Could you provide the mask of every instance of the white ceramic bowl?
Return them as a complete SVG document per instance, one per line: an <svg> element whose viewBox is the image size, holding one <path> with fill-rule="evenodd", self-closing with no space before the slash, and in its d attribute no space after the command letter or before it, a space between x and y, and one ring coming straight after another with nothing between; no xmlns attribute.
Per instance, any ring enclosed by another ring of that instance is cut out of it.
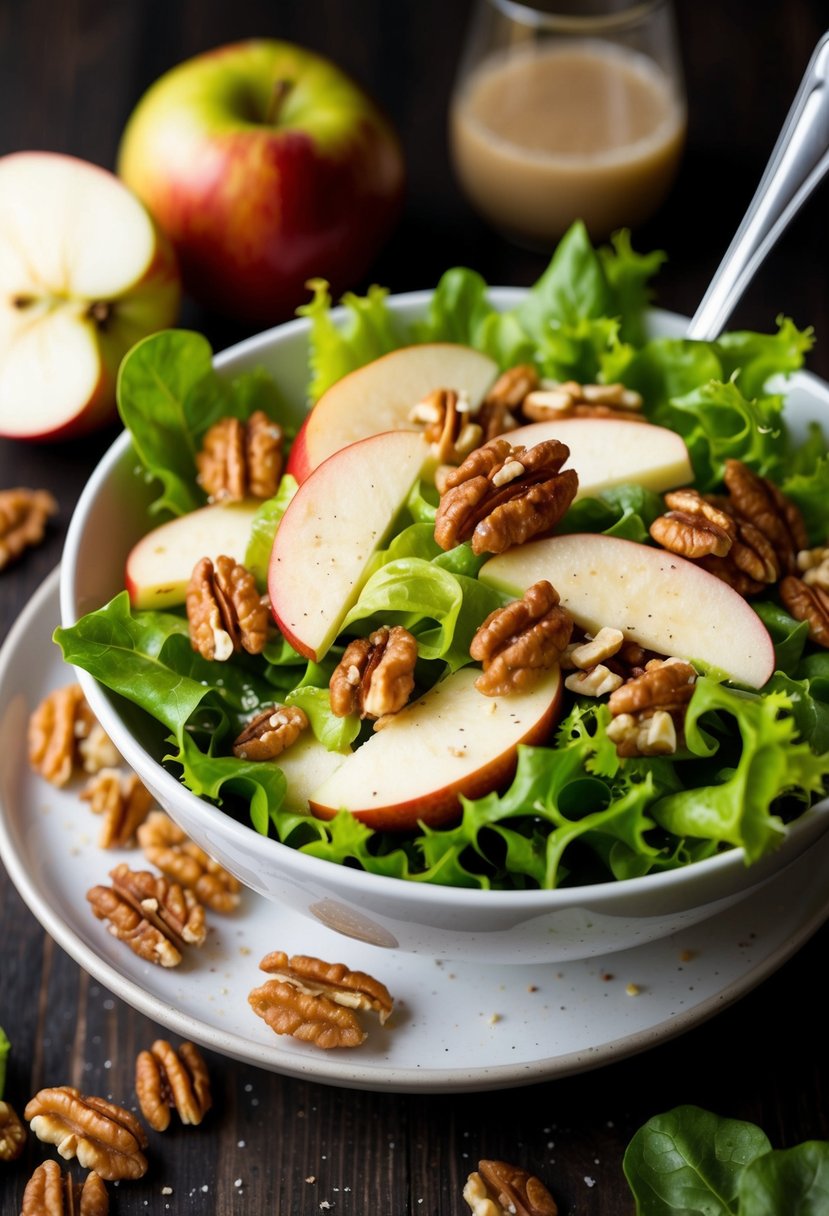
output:
<svg viewBox="0 0 829 1216"><path fill-rule="evenodd" d="M380 946L445 958L478 959L483 962L546 962L602 955L657 939L718 913L792 862L824 831L829 821L829 798L801 817L775 855L747 867L741 850L733 850L679 870L622 881L550 891L503 892L449 888L373 875L308 856L263 836L193 795L157 762L163 751L163 729L132 704L100 686L82 670L78 675L92 708L123 755L158 800L189 835L249 887L274 901L314 918L345 935ZM135 475L137 461L126 433L106 453L83 492L69 528L62 566L61 613L64 625L102 604L123 588L124 558L135 541L149 528L146 507L155 492ZM241 343L215 358L217 370L234 375L258 365L271 369L296 405L298 420L304 411L308 322L298 319ZM829 388L810 374L798 374L791 383L790 417L797 428L813 417L829 418ZM430 293L418 292L392 298L391 306L404 321L422 314ZM686 321L672 314L654 312L650 318L654 333L681 335ZM498 307L511 308L524 294L517 289L496 289L491 295ZM286 946L301 952L301 941Z"/></svg>

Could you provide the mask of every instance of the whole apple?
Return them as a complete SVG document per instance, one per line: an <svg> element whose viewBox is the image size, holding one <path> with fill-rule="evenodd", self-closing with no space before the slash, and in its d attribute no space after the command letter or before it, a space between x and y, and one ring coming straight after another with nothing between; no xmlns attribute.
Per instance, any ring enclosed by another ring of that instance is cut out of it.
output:
<svg viewBox="0 0 829 1216"><path fill-rule="evenodd" d="M53 440L77 437L114 419L116 375L123 355L137 341L176 322L182 289L174 251L141 203L112 173L71 156L27 151L0 157L0 435L22 439Z"/></svg>
<svg viewBox="0 0 829 1216"><path fill-rule="evenodd" d="M287 318L307 296L306 280L317 275L328 279L336 294L358 283L393 228L403 200L404 161L397 135L370 98L335 65L307 50L282 41L258 40L233 44L186 61L163 76L145 94L128 122L119 150L118 169L125 182L142 198L175 245L188 290L201 302L242 322L270 324Z"/></svg>

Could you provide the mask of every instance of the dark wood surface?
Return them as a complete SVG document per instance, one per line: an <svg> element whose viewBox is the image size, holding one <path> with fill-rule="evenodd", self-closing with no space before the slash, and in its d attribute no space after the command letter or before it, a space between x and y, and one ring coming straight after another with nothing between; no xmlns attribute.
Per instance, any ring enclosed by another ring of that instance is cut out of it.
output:
<svg viewBox="0 0 829 1216"><path fill-rule="evenodd" d="M464 1211L462 1181L481 1155L520 1162L549 1182L564 1216L633 1212L620 1169L623 1150L634 1129L651 1115L687 1101L762 1124L776 1147L829 1136L827 1035L820 989L829 937L825 928L771 979L713 1020L644 1054L579 1076L518 1090L471 1095L410 1096L346 1091L273 1075L210 1054L216 1108L202 1127L154 1137L152 1171L143 1181L113 1190L114 1213L314 1213L327 1209L344 1216L447 1216ZM527 284L539 274L543 260L508 246L476 220L453 185L443 137L447 100L469 4L460 0L306 0L302 3L210 0L0 0L0 154L26 147L65 151L111 167L124 121L143 90L163 69L200 50L249 35L291 38L332 56L379 97L402 133L410 175L406 217L370 276L397 291L432 286L446 265L469 263L494 283ZM748 202L825 18L822 0L791 0L786 5L730 0L710 5L681 0L679 10L690 105L690 140L680 179L661 215L635 235L638 248L663 247L670 257L659 283L659 304L692 312ZM19 1108L43 1084L81 1083L86 1091L130 1098L134 1055L158 1029L89 979L45 934L0 870L0 1018L14 1044L6 1094ZM815 327L818 341L807 365L829 378L829 300L825 186L778 245L733 318L735 324L769 329L780 312ZM60 515L43 545L0 576L0 638L4 635L41 580L57 564L73 505L94 464L114 436L115 430L78 443L38 446L0 441L0 485L48 486L60 501ZM32 1141L21 1163L0 1167L0 1216L17 1214L25 1179L47 1150ZM244 333L188 304L185 319L207 333L219 350Z"/></svg>

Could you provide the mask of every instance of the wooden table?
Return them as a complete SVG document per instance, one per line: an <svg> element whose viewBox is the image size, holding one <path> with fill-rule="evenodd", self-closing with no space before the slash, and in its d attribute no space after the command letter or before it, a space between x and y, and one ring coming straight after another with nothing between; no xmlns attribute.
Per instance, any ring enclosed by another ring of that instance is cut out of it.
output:
<svg viewBox="0 0 829 1216"><path fill-rule="evenodd" d="M829 929L823 929L800 953L753 993L705 1024L642 1055L570 1078L518 1090L469 1095L405 1096L338 1089L272 1075L210 1055L216 1108L198 1133L178 1128L157 1139L153 1170L143 1182L113 1191L115 1213L278 1212L435 1216L463 1212L462 1181L481 1155L519 1161L549 1182L563 1214L630 1213L633 1208L621 1174L621 1157L632 1132L651 1115L685 1102L761 1123L777 1147L829 1136L827 1035L817 982L824 977ZM283 35L331 55L380 97L402 133L411 173L404 223L374 268L372 278L396 290L429 287L450 264L471 264L494 283L529 284L543 268L543 259L514 249L487 230L464 204L451 177L443 138L447 98L469 4L430 0L274 3L138 0L113 4L97 0L4 0L0 5L0 153L29 147L65 151L111 167L122 125L141 92L163 69L200 50L248 35ZM635 236L638 248L664 247L671 258L660 279L658 303L681 312L692 311L742 215L825 18L821 0L792 0L787 6L723 0L715 6L679 3L691 114L690 141L681 177L661 215ZM158 1029L100 988L46 936L4 875L0 873L0 1018L15 1046L6 1090L19 1107L43 1084L81 1082L88 1093L130 1093L135 1050L153 1039ZM825 188L805 209L760 273L732 323L768 330L780 312L815 327L818 341L807 365L829 378L829 302ZM57 564L74 501L115 431L60 446L0 442L0 485L46 486L60 499L60 516L44 544L0 576L0 637L4 635L41 580ZM0 1166L0 1214L17 1213L24 1182L44 1152L33 1143L17 1166ZM190 306L185 319L208 333L218 350L237 339L241 331Z"/></svg>

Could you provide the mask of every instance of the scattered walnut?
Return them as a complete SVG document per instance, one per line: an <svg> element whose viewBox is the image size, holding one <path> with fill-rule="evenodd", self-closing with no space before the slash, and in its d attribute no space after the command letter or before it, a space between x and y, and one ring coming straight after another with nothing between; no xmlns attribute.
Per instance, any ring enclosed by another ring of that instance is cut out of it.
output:
<svg viewBox="0 0 829 1216"><path fill-rule="evenodd" d="M475 686L487 696L503 695L532 687L544 672L557 664L569 641L574 623L568 611L560 606L558 594L548 581L542 580L528 588L522 597L491 613L477 630L470 647L471 657L483 664L483 672L475 679Z"/></svg>
<svg viewBox="0 0 829 1216"><path fill-rule="evenodd" d="M210 558L202 558L195 566L187 589L186 604L192 646L207 660L225 661L241 649L253 654L260 654L266 645L270 623L270 613L267 604L258 593L253 575L231 557L219 556L214 563Z"/></svg>
<svg viewBox="0 0 829 1216"><path fill-rule="evenodd" d="M57 513L58 505L53 496L45 490L34 490L23 487L0 490L0 571L19 557L27 547L35 546L42 541L48 519Z"/></svg>
<svg viewBox="0 0 829 1216"><path fill-rule="evenodd" d="M285 952L276 951L264 956L260 968L275 977L252 991L248 999L253 1010L278 1034L287 1034L325 1049L359 1046L367 1036L354 1010L374 1010L383 1024L392 1012L393 1001L385 985L363 972L352 971L342 964L331 964L309 956L288 956Z"/></svg>
<svg viewBox="0 0 829 1216"><path fill-rule="evenodd" d="M437 389L415 405L409 415L409 420L424 424L424 435L433 446L434 455L442 463L458 464L484 440L481 426L471 419L470 407L467 397L451 389Z"/></svg>
<svg viewBox="0 0 829 1216"><path fill-rule="evenodd" d="M92 774L104 767L117 765L120 757L96 720L89 707L79 684L73 684L55 690L46 696L32 713L28 725L28 754L31 768L56 786L65 786L80 767Z"/></svg>
<svg viewBox="0 0 829 1216"><path fill-rule="evenodd" d="M606 417L639 422L648 421L641 413L643 402L641 395L619 383L607 384L580 384L574 381L558 382L543 379L539 388L528 395L522 404L522 413L529 421L546 421L551 418L578 417Z"/></svg>
<svg viewBox="0 0 829 1216"><path fill-rule="evenodd" d="M28 1103L24 1115L39 1140L55 1145L59 1154L67 1160L75 1156L83 1167L94 1171L104 1180L137 1179L145 1174L148 1164L142 1150L147 1147L147 1137L139 1120L130 1112L102 1098L83 1095L71 1085L43 1089Z"/></svg>
<svg viewBox="0 0 829 1216"><path fill-rule="evenodd" d="M146 961L170 967L180 964L185 944L202 945L206 937L204 909L192 892L147 871L132 871L123 863L111 871L113 887L95 886L86 893L96 918L109 921L109 931Z"/></svg>
<svg viewBox="0 0 829 1216"><path fill-rule="evenodd" d="M435 520L435 540L446 551L469 539L475 554L500 553L554 527L569 508L578 488L578 477L574 470L560 470L570 453L567 446L555 440L544 441L530 448L514 447L504 438L494 440L473 452L446 481L447 489L441 497Z"/></svg>
<svg viewBox="0 0 829 1216"><path fill-rule="evenodd" d="M187 836L162 810L150 814L138 830L138 841L148 861L155 866L172 882L192 891L199 901L219 913L229 913L238 906L240 887L238 880Z"/></svg>
<svg viewBox="0 0 829 1216"><path fill-rule="evenodd" d="M620 673L610 670L605 664L599 663L587 669L575 671L565 678L565 688L579 695L598 698L614 691L623 684L624 678Z"/></svg>
<svg viewBox="0 0 829 1216"><path fill-rule="evenodd" d="M175 1108L183 1124L199 1125L212 1104L209 1076L205 1062L197 1047L189 1042L182 1043L177 1052L167 1040L157 1039L150 1049L140 1052L136 1060L135 1089L141 1111L153 1129L162 1132L168 1128L171 1118L171 1109Z"/></svg>
<svg viewBox="0 0 829 1216"><path fill-rule="evenodd" d="M383 626L365 638L355 639L348 644L339 663L332 673L329 684L329 693L331 709L335 716L344 717L357 713L362 718L376 719L398 712L405 706L414 687L414 670L417 659L417 643L412 634L402 626Z"/></svg>
<svg viewBox="0 0 829 1216"><path fill-rule="evenodd" d="M675 752L681 734L686 707L693 694L696 677L694 666L680 659L673 658L665 660L653 659L648 662L642 674L628 681L610 695L609 708L615 720L608 728L608 735L616 744L619 755L624 757Z"/></svg>
<svg viewBox="0 0 829 1216"><path fill-rule="evenodd" d="M246 423L234 418L226 418L211 426L204 436L202 448L196 457L199 483L213 501L240 501L248 497L267 499L276 494L282 470L282 451L283 433L281 427L260 410L254 412Z"/></svg>
<svg viewBox="0 0 829 1216"><path fill-rule="evenodd" d="M549 1191L539 1179L525 1170L502 1161L480 1160L477 1172L470 1174L462 1194L474 1216L558 1216L558 1208Z"/></svg>
<svg viewBox="0 0 829 1216"><path fill-rule="evenodd" d="M609 627L602 627L594 638L568 645L561 666L572 667L588 670L619 653L625 644L624 634L620 630Z"/></svg>
<svg viewBox="0 0 829 1216"><path fill-rule="evenodd" d="M46 1160L35 1169L25 1188L20 1216L109 1216L109 1202L106 1186L99 1174L94 1171L88 1174L83 1184L75 1183L69 1173L63 1175L58 1163L52 1160Z"/></svg>
<svg viewBox="0 0 829 1216"><path fill-rule="evenodd" d="M257 713L248 723L233 743L233 752L238 758L255 761L264 761L274 759L288 749L308 726L308 718L304 711L296 706L273 705Z"/></svg>
<svg viewBox="0 0 829 1216"><path fill-rule="evenodd" d="M818 585L811 585L804 580L791 574L782 580L779 587L780 596L786 608L795 619L807 622L809 627L809 638L816 644L824 648L829 648L829 591Z"/></svg>
<svg viewBox="0 0 829 1216"><path fill-rule="evenodd" d="M765 536L775 551L779 568L786 573L794 573L797 567L796 553L808 546L808 537L799 509L774 483L760 476L739 460L731 459L725 462L724 478L734 512Z"/></svg>
<svg viewBox="0 0 829 1216"><path fill-rule="evenodd" d="M25 1145L26 1132L21 1120L12 1106L0 1099L0 1163L14 1160L22 1154Z"/></svg>
<svg viewBox="0 0 829 1216"><path fill-rule="evenodd" d="M695 490L687 488L664 494L665 505L669 508L668 512L654 520L649 529L651 537L665 549L691 559L713 554L719 557L725 557L731 549L736 533L736 525L732 516L708 501Z"/></svg>
<svg viewBox="0 0 829 1216"><path fill-rule="evenodd" d="M105 816L99 844L104 849L126 847L131 843L139 826L143 823L154 801L153 797L135 774L131 773L122 775L117 769L105 768L89 780L79 796L89 802L92 812Z"/></svg>

